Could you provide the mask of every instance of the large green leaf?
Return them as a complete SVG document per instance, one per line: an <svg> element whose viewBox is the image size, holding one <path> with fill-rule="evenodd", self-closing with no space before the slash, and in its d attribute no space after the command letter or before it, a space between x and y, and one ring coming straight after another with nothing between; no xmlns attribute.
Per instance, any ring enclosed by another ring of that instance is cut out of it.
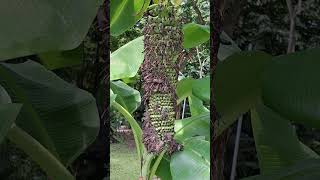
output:
<svg viewBox="0 0 320 180"><path fill-rule="evenodd" d="M320 86L319 82L320 72L319 70L320 66L320 49L317 48L277 57L274 58L274 63L268 68L264 74L263 89L263 99L266 105L288 119L306 125L317 128L320 128L320 113L319 109L320 105Z"/></svg>
<svg viewBox="0 0 320 180"><path fill-rule="evenodd" d="M140 37L135 39L136 40L131 41L120 48L111 54L110 69L110 80L114 80L131 77L134 77L137 73L143 61L144 57L143 51L144 49L143 40L143 36Z"/></svg>
<svg viewBox="0 0 320 180"><path fill-rule="evenodd" d="M103 1L101 0L71 0L67 1L63 0L22 1L18 0L0 0L0 20L1 24L0 39L0 60L4 60L24 56L50 51L69 50L79 46L86 34L96 14L99 7ZM78 16L80 12L82 16Z"/></svg>
<svg viewBox="0 0 320 180"><path fill-rule="evenodd" d="M6 136L8 132L14 123L20 111L22 105L20 104L11 104L13 103L7 104L2 104L0 101L0 144Z"/></svg>
<svg viewBox="0 0 320 180"><path fill-rule="evenodd" d="M190 107L191 115L194 116L207 112L209 112L209 111L204 105L202 101L198 98L192 95L188 97L189 107Z"/></svg>
<svg viewBox="0 0 320 180"><path fill-rule="evenodd" d="M171 159L170 167L173 180L195 180L193 179L210 180L210 145L209 141L200 140L199 138L193 138L186 142L185 143L184 150L180 152L174 153Z"/></svg>
<svg viewBox="0 0 320 180"><path fill-rule="evenodd" d="M208 162L210 162L210 142L209 142L204 139L205 138L200 136L198 137L194 137L186 139L183 143L185 149L188 149L196 151Z"/></svg>
<svg viewBox="0 0 320 180"><path fill-rule="evenodd" d="M121 81L111 81L110 83L110 87L114 94L116 95L115 100L130 113L132 113L139 107L141 103L141 99L140 92L134 89L123 82Z"/></svg>
<svg viewBox="0 0 320 180"><path fill-rule="evenodd" d="M99 117L94 97L87 92L77 88L61 79L53 73L49 71L39 64L32 61L28 61L20 64L12 64L0 63L0 83L7 91L13 102L24 104L16 121L17 125L38 141L44 146L64 164L69 164L95 139L99 129Z"/></svg>
<svg viewBox="0 0 320 180"><path fill-rule="evenodd" d="M205 77L203 78L197 79L193 82L192 91L194 95L195 96L203 101L208 102L210 101L210 77Z"/></svg>
<svg viewBox="0 0 320 180"><path fill-rule="evenodd" d="M202 25L194 23L190 23L183 26L183 32L184 36L183 43L184 48L192 48L197 46L208 41L210 38L210 30L209 26Z"/></svg>
<svg viewBox="0 0 320 180"><path fill-rule="evenodd" d="M310 160L305 160L297 162L297 163L292 166L286 167L282 169L275 173L267 175L259 175L247 178L241 179L244 180L316 180L320 179L320 170L319 172L320 166L320 160L314 159L308 159Z"/></svg>
<svg viewBox="0 0 320 180"><path fill-rule="evenodd" d="M135 23L139 20L140 20L143 15L143 14L148 7L150 3L150 0L111 0L110 3L110 25L111 35L113 36L117 36L121 34L130 28L134 26Z"/></svg>
<svg viewBox="0 0 320 180"><path fill-rule="evenodd" d="M205 136L208 141L210 138L210 112L206 112L199 115L188 118L187 118L180 120L176 120L175 123L175 133L176 131L175 137L178 141L182 142L186 139L195 136Z"/></svg>
<svg viewBox="0 0 320 180"><path fill-rule="evenodd" d="M172 180L172 178L170 170L170 162L169 158L164 157L161 161L158 167L156 174L156 176L164 180Z"/></svg>
<svg viewBox="0 0 320 180"><path fill-rule="evenodd" d="M264 70L271 61L271 56L265 53L261 52L239 52L229 57L224 61L220 62L217 66L216 73L214 80L216 105L218 113L223 117L217 122L217 135L219 135L229 126L234 122L235 122L238 116L247 111L255 105L260 96L261 75Z"/></svg>
<svg viewBox="0 0 320 180"><path fill-rule="evenodd" d="M191 96L194 96L203 101L208 102L210 101L210 77L204 77L206 78L197 79L189 78L185 78L179 81L176 88L176 92L179 99L178 98L178 103L179 103L184 99Z"/></svg>
<svg viewBox="0 0 320 180"><path fill-rule="evenodd" d="M257 149L260 168L260 172L263 174L268 174L273 173L285 167L293 165L299 161L311 158L319 158L319 156L310 149L302 144L299 140L292 125L291 126L290 121L282 117L278 114L273 111L269 108L263 105L259 105L251 112L252 118L252 125L253 129L256 148Z"/></svg>
<svg viewBox="0 0 320 180"><path fill-rule="evenodd" d="M39 59L42 65L46 67L47 69L52 70L61 68L74 66L79 65L83 62L84 58L83 53L83 45L81 45L75 49L66 51L50 52L42 53L38 55L39 57Z"/></svg>

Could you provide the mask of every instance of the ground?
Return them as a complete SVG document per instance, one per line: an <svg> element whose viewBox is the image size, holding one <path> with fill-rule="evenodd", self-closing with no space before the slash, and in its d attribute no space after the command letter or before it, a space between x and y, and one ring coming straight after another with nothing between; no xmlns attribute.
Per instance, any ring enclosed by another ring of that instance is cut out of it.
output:
<svg viewBox="0 0 320 180"><path fill-rule="evenodd" d="M124 142L120 143L112 143L110 146L110 180L137 180L139 179L140 171L140 161L138 158L136 150L134 146L134 141L130 135L127 135Z"/></svg>

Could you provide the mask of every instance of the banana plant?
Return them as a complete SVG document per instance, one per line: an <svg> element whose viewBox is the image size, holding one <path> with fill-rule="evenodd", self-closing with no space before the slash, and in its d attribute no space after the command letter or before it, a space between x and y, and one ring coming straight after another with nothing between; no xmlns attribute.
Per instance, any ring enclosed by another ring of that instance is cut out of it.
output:
<svg viewBox="0 0 320 180"><path fill-rule="evenodd" d="M111 53L110 72L111 89L110 98L111 105L119 111L128 121L132 129L135 140L138 156L142 163L141 171L140 175L147 179L152 179L155 175L160 178L170 180L202 178L200 179L209 179L210 163L209 147L210 131L209 123L210 117L208 110L200 111L197 113L193 113L192 117L187 118L180 120L176 120L174 125L175 139L184 146L184 150L176 153L169 157L164 150L157 154L148 152L142 141L142 136L143 132L141 128L133 117L132 114L141 103L140 93L129 86L125 84L125 79L131 78L137 75L138 70L139 70L144 59L144 37L142 36L133 40ZM114 10L111 16L111 22L114 22L111 27L111 35L115 36L119 35L134 25L136 21L140 19L140 10L154 9L156 5L149 6L145 9L140 4L143 0L132 3L128 1L115 1L111 1L111 6L118 7L122 6L129 11ZM178 82L176 92L178 99L177 103L181 103L186 98L192 99L194 103L190 106L194 109L198 109L200 103L203 110L207 108L203 105L209 103L209 77L197 80L193 79L188 79L191 83ZM191 23L183 26L182 30L183 34L183 42L180 44L185 48L192 48L208 41L210 34L208 26ZM135 17L121 16L125 14L134 10ZM200 91L195 87L200 85L204 88ZM196 39L193 34L199 34ZM187 88L180 88L183 86Z"/></svg>
<svg viewBox="0 0 320 180"><path fill-rule="evenodd" d="M67 168L95 139L98 133L100 120L95 99L91 94L66 82L49 70L44 62L47 57L43 55L44 66L34 61L29 60L22 63L14 64L8 62L0 62L0 142L7 138L14 143L35 161L47 173L48 177L55 179L73 180L75 178ZM53 53L75 49L81 44L103 1L102 0L58 1L47 0L35 3L29 1L5 0L0 2L0 12L3 29L0 33L0 61L4 61L25 56L34 55L41 57L42 54ZM60 67L68 66L68 58L64 57L65 64ZM80 8L82 13L81 19L78 14ZM76 56L75 60L79 61L80 57ZM12 12L19 12L19 16Z"/></svg>
<svg viewBox="0 0 320 180"><path fill-rule="evenodd" d="M261 175L245 178L258 180L271 179L286 179L290 180L297 179L318 179L320 176L317 170L319 155L313 151L299 140L293 127L292 122L315 128L319 128L319 116L317 108L319 104L320 91L319 86L316 82L319 75L319 67L320 49L316 48L274 57L262 52L241 52L231 55L221 62L217 68L216 83L216 89L217 108L221 116L215 130L217 137L229 126L234 122L239 115L250 110L251 114L251 120L260 168Z"/></svg>

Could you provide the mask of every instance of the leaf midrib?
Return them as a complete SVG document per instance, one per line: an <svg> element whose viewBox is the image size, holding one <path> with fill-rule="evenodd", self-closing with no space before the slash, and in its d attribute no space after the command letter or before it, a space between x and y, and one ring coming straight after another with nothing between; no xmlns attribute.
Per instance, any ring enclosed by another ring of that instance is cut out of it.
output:
<svg viewBox="0 0 320 180"><path fill-rule="evenodd" d="M18 74L12 71L8 72L9 70L4 66L0 62L0 73L2 77L7 79L7 83L6 84L13 90L15 90L15 93L11 92L14 94L19 96L18 100L27 102L28 103L23 103L23 107L24 105L30 113L33 118L35 122L34 124L37 126L38 132L43 135L43 139L46 143L45 146L52 151L53 155L54 155L59 159L61 160L52 140L48 134L47 134L43 124L40 119L39 115L37 113L34 109L28 98L23 91L15 82L15 81L12 77L11 79L10 73L14 73L14 74L18 75ZM7 92L10 93L10 91Z"/></svg>

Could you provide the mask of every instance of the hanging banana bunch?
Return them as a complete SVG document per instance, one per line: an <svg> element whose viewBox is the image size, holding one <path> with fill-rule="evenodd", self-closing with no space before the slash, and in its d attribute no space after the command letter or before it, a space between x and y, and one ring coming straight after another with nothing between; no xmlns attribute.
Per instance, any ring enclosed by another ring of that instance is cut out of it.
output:
<svg viewBox="0 0 320 180"><path fill-rule="evenodd" d="M146 108L143 119L143 142L148 152L158 154L165 148L167 148L167 152L170 154L182 148L173 138L174 134L174 123L178 110L176 102L176 97L175 90L177 82L180 57L183 49L182 46L182 41L181 20L176 17L177 10L171 2L167 2L165 3L160 3L151 10L148 15L144 31L144 46L145 50L144 61L142 65L142 72L144 95L143 100Z"/></svg>

